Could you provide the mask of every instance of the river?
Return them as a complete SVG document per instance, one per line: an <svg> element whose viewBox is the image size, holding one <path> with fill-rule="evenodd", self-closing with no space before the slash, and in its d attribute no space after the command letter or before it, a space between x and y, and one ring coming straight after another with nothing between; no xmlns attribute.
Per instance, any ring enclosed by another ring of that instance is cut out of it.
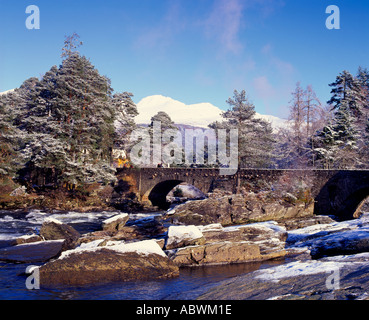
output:
<svg viewBox="0 0 369 320"><path fill-rule="evenodd" d="M26 279L24 272L29 264L19 264L0 262L0 300L7 300L166 300L181 300L194 299L222 281L239 275L243 275L259 269L283 263L282 261L259 263L250 263L230 265L189 268L181 268L179 277L167 280L143 281L137 281L78 287L67 287L51 289L28 290L25 285ZM118 212L91 212L87 213L69 212L59 212L49 213L38 210L32 210L28 212L18 211L0 211L0 247L7 247L10 240L26 234L37 233L46 217L51 217L72 226L82 234L100 229L102 220L109 218ZM162 211L142 214L131 214L127 225L136 223L141 219L149 219L162 214Z"/></svg>

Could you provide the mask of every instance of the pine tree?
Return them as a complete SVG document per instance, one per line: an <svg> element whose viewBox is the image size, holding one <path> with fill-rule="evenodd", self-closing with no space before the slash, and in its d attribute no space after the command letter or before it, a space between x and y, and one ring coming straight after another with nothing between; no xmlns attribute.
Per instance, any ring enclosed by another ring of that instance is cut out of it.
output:
<svg viewBox="0 0 369 320"><path fill-rule="evenodd" d="M56 95L54 102L58 108L58 112L61 119L61 141L66 142L69 146L67 151L70 159L63 174L66 178L66 182L73 184L81 184L85 182L114 180L113 172L110 166L111 156L114 140L114 121L115 111L110 98L112 90L108 79L100 74L85 57L81 57L78 53L70 53L68 57L64 60L59 70L56 82Z"/></svg>
<svg viewBox="0 0 369 320"><path fill-rule="evenodd" d="M369 112L369 70L360 66L358 70L357 77L358 80L361 88L362 94L365 98L365 103L364 108L366 112L365 115L366 118L368 118Z"/></svg>
<svg viewBox="0 0 369 320"><path fill-rule="evenodd" d="M21 153L28 164L22 175L27 176L31 184L51 184L56 187L63 185L74 188L94 181L103 182L115 180L114 170L111 166L111 153L113 146L115 134L114 122L116 115L115 106L112 102L110 80L100 75L87 58L72 50L76 45L66 42L63 54L64 59L60 67L53 66L40 80L33 78L29 79L19 88L20 112L15 121L18 128L26 134L22 143ZM74 36L68 40L74 42Z"/></svg>
<svg viewBox="0 0 369 320"><path fill-rule="evenodd" d="M338 147L336 143L337 134L333 127L328 123L323 129L316 132L315 136L310 139L310 144L315 146L313 151L314 155L315 164L319 167L319 166L324 169L332 169L336 160L336 155L338 151Z"/></svg>
<svg viewBox="0 0 369 320"><path fill-rule="evenodd" d="M115 140L114 144L115 148L124 149L129 152L131 146L129 137L131 133L136 127L134 119L138 114L137 106L135 104L132 100L133 94L126 92L114 94L112 98L112 105L114 109L115 115L115 122L114 122L116 134Z"/></svg>
<svg viewBox="0 0 369 320"><path fill-rule="evenodd" d="M342 103L339 108L335 113L333 123L326 126L320 131L317 134L314 140L314 143L316 147L314 151L316 156L317 162L322 164L323 168L328 169L334 168L341 169L353 168L362 165L359 153L358 143L359 137L358 131L355 123L355 119L352 115L348 104Z"/></svg>
<svg viewBox="0 0 369 320"><path fill-rule="evenodd" d="M148 128L149 134L151 138L151 148L153 151L153 161L158 160L159 156L159 147L161 150L161 159L160 163L165 165L170 164L179 164L183 162L182 155L182 150L181 145L182 141L178 139L180 135L180 132L178 128L167 113L162 111L160 111L151 118L151 122Z"/></svg>
<svg viewBox="0 0 369 320"><path fill-rule="evenodd" d="M15 113L16 115L14 103L16 95L15 91L6 94L0 95L0 176L6 176L12 179L17 170L21 167L22 163L20 159L18 150L19 146L19 131L14 125Z"/></svg>
<svg viewBox="0 0 369 320"><path fill-rule="evenodd" d="M247 99L245 90L239 92L235 89L233 98L229 98L226 102L231 108L222 114L222 116L225 120L221 122L217 122L210 125L211 128L216 129L238 129L238 161L239 167L256 167L254 168L268 167L271 165L271 161L274 141L271 124L268 122L261 119L255 118L255 106Z"/></svg>
<svg viewBox="0 0 369 320"><path fill-rule="evenodd" d="M333 110L337 110L342 104L346 104L354 116L359 119L362 114L365 103L365 97L362 91L360 83L358 79L354 77L349 71L344 71L336 77L336 81L328 85L333 88L331 91L332 96L328 103L330 105L331 105Z"/></svg>

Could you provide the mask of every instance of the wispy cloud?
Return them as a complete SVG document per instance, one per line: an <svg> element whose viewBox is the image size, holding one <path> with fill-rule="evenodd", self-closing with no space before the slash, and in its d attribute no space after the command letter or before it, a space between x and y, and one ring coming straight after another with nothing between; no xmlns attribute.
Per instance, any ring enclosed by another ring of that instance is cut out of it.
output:
<svg viewBox="0 0 369 320"><path fill-rule="evenodd" d="M265 99L269 99L275 97L276 93L277 93L276 90L270 82L267 76L262 76L255 78L253 81L253 86L255 90L255 92L258 97L262 97Z"/></svg>
<svg viewBox="0 0 369 320"><path fill-rule="evenodd" d="M243 1L239 0L216 0L208 18L204 21L205 32L208 37L217 39L222 47L226 52L230 52L237 55L241 50L243 46L239 38L239 33L242 29L243 7L244 9Z"/></svg>
<svg viewBox="0 0 369 320"><path fill-rule="evenodd" d="M260 50L259 69L259 75L253 77L252 86L255 96L264 106L266 112L269 112L270 108L279 104L279 111L284 115L287 105L288 98L294 87L296 80L297 71L293 64L280 58L273 50L273 46L271 44L267 44Z"/></svg>
<svg viewBox="0 0 369 320"><path fill-rule="evenodd" d="M261 50L261 52L269 67L270 68L281 77L284 79L290 78L295 72L296 71L293 65L289 62L281 59L273 52L273 48L271 44L266 44Z"/></svg>
<svg viewBox="0 0 369 320"><path fill-rule="evenodd" d="M152 49L161 50L171 45L174 39L176 34L184 29L186 24L183 16L181 13L181 0L171 0L173 1L168 1L168 5L162 17L159 18L156 24L150 26L143 29L141 33L137 38L134 45L137 49L154 50Z"/></svg>
<svg viewBox="0 0 369 320"><path fill-rule="evenodd" d="M216 39L221 46L221 50L224 53L240 54L246 46L245 39L242 38L242 33L248 26L249 21L248 16L251 11L257 14L262 19L266 19L278 8L284 5L284 0L215 0L208 16L204 21L205 33L209 38Z"/></svg>

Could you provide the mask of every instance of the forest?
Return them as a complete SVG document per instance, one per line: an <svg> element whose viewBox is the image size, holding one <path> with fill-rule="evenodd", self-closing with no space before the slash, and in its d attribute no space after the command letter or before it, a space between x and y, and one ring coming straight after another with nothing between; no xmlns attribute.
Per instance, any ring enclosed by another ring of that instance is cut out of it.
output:
<svg viewBox="0 0 369 320"><path fill-rule="evenodd" d="M53 66L39 78L35 77L25 80L20 87L0 96L0 184L4 185L12 181L24 186L29 190L38 187L49 187L77 191L92 183L109 184L115 181L112 152L117 149L128 151L133 146L129 136L137 126L134 120L138 113L132 98L134 94L127 92L114 92L109 78L102 76L89 60L76 51L81 44L78 34L66 37L61 56L62 60L61 66ZM238 129L238 165L243 168L306 169L368 169L369 146L369 70L360 66L355 76L348 71L341 72L331 84L331 99L326 102L319 101L311 85L303 88L299 82L291 94L289 123L288 127L275 131L269 122L255 118L255 107L244 90L236 91L226 102L229 108L222 116L225 120L208 125L214 129ZM160 112L152 117L152 122L147 129L152 133L153 121L160 121L162 130L177 127L166 113Z"/></svg>

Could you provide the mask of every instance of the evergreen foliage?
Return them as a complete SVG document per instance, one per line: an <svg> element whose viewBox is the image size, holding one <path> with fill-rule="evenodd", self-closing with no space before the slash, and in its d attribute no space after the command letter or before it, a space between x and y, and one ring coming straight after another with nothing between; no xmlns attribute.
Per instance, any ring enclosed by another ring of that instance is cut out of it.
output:
<svg viewBox="0 0 369 320"><path fill-rule="evenodd" d="M1 136L0 140L1 152L0 173L5 174L19 170L19 178L32 187L49 185L55 187L63 186L72 189L83 186L87 183L98 182L107 183L115 180L115 171L111 164L111 156L114 145L124 145L125 134L134 128L133 116L137 115L136 107L131 99L132 94L126 93L118 93L112 94L113 90L108 78L100 74L87 58L74 51L82 42L75 43L79 36L75 34L66 40L62 55L63 61L59 67L53 66L41 79L33 78L28 79L17 89L12 93L0 97L0 126ZM13 165L9 158L13 158L16 153L20 166ZM120 126L120 131L115 128L117 122Z"/></svg>
<svg viewBox="0 0 369 320"><path fill-rule="evenodd" d="M230 98L226 101L230 107L230 109L222 114L222 116L225 120L221 122L216 122L210 125L211 128L216 129L238 129L238 161L239 167L248 168L265 168L270 167L273 154L273 149L274 141L271 124L264 120L255 118L255 107L246 96L245 90L239 92L235 89L233 98Z"/></svg>

